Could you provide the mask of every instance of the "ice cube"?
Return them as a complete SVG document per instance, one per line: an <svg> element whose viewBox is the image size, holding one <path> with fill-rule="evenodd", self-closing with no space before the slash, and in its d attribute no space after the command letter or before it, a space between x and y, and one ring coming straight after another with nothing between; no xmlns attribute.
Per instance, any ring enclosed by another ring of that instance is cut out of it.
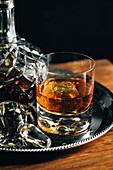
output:
<svg viewBox="0 0 113 170"><path fill-rule="evenodd" d="M21 123L25 123L26 121L27 113L26 115L24 107L20 104L16 102L12 101L4 101L6 102L2 102L0 105L0 129L2 129L2 132L4 136L9 135L9 136L13 136L15 133L19 124Z"/></svg>
<svg viewBox="0 0 113 170"><path fill-rule="evenodd" d="M31 144L32 145L37 148L37 147L40 148L49 148L51 144L51 139L46 135L39 129L35 126L32 124L21 124L18 128L18 130L17 130L20 134L25 140L26 142Z"/></svg>
<svg viewBox="0 0 113 170"><path fill-rule="evenodd" d="M3 148L46 148L50 147L51 143L51 139L40 130L34 125L30 123L26 123L27 121L27 117L29 113L29 110L26 111L22 105L16 102L12 101L6 101L0 104L0 146ZM30 111L32 111L31 109Z"/></svg>
<svg viewBox="0 0 113 170"><path fill-rule="evenodd" d="M42 93L46 96L50 95L49 96L49 97L54 98L58 98L63 96L73 98L77 96L79 96L78 90L77 90L75 86L71 81L63 79L50 79L48 80L44 83L42 87L43 89L42 88Z"/></svg>

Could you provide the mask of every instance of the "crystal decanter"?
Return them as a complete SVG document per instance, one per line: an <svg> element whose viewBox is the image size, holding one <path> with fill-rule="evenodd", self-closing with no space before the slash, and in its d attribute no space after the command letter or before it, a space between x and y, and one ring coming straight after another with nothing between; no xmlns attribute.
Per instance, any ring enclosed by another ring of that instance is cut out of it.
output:
<svg viewBox="0 0 113 170"><path fill-rule="evenodd" d="M15 30L14 13L15 8L14 4L14 0L0 0L0 97L0 102L8 100L15 101L21 103L25 106L30 106L32 105L35 98L35 62L37 58L41 55L42 55L41 49L28 42L24 39L19 37L16 32Z"/></svg>

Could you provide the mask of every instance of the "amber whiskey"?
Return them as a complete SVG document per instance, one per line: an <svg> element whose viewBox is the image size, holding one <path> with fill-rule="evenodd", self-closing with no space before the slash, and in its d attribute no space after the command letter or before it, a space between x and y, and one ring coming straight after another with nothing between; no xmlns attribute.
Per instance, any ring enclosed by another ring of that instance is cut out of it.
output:
<svg viewBox="0 0 113 170"><path fill-rule="evenodd" d="M85 111L92 102L93 90L93 86L90 81L90 79L86 81L84 79L80 78L51 78L46 80L40 85L36 84L36 96L38 104L45 110L53 113L54 114L77 114Z"/></svg>

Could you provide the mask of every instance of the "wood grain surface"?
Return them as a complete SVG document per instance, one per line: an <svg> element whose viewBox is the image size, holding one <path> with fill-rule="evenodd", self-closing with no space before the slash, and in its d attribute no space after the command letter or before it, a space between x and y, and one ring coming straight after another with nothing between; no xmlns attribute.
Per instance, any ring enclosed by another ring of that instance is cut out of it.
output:
<svg viewBox="0 0 113 170"><path fill-rule="evenodd" d="M90 170L98 170L103 169L101 170L113 169L113 127L111 130L99 138L91 142L81 146L77 147L76 148L63 151L50 152L38 153L20 153L0 152L0 169L6 169L4 170L10 169L14 169L29 170L33 169L34 170L38 169L39 170L66 170L70 169L74 170L78 169L83 170L85 169ZM102 84L108 88L113 92L113 64L109 62L106 58L102 60L97 60L96 62L95 75L95 80Z"/></svg>

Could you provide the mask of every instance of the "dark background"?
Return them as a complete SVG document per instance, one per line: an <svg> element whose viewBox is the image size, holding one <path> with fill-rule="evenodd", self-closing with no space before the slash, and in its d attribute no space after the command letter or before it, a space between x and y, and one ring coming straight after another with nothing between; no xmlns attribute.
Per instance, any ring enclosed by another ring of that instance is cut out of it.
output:
<svg viewBox="0 0 113 170"><path fill-rule="evenodd" d="M43 53L49 53L55 51L71 51L83 53L93 57L93 59L107 58L113 62L113 0L34 0L30 1L26 0L15 0L15 15L16 29L20 36L31 42L35 45L40 47Z"/></svg>

